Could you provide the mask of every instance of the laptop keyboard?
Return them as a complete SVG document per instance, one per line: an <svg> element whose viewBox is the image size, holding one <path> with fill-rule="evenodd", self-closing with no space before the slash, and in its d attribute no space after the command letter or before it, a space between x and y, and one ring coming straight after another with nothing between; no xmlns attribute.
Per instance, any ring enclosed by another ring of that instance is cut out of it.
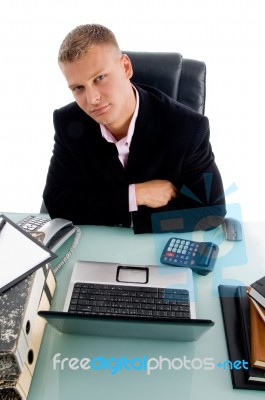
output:
<svg viewBox="0 0 265 400"><path fill-rule="evenodd" d="M151 287L129 286L85 283L75 283L69 308L69 313L76 313L85 315L108 316L141 317L168 319L190 319L190 307L189 294L188 290L171 288L159 288Z"/></svg>

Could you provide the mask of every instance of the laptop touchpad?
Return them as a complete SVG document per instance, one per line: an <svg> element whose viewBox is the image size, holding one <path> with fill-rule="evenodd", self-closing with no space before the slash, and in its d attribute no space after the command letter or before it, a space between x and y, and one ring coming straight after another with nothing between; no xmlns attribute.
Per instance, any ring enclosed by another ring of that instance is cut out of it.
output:
<svg viewBox="0 0 265 400"><path fill-rule="evenodd" d="M144 284L148 282L149 269L146 267L140 267L122 266L118 266L117 271L116 280L119 282L129 283L133 283Z"/></svg>

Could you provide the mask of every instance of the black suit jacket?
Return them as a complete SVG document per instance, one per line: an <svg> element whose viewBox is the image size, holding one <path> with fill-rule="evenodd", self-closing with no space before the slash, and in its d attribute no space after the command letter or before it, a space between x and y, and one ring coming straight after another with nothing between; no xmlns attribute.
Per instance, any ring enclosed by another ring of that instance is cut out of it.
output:
<svg viewBox="0 0 265 400"><path fill-rule="evenodd" d="M135 233L151 232L151 213L160 211L193 208L208 205L225 205L221 176L215 163L209 139L209 126L208 119L175 101L156 89L135 85L139 93L140 104L126 170L119 161L116 146L108 142L102 137L99 124L92 119L74 102L54 112L55 143L44 191L44 201L51 217L61 217L69 219L78 224L122 225L130 227L130 214L128 210L128 185L156 179L165 179L170 181L180 190L177 198L169 202L167 206L157 209L141 206L132 215ZM205 192L204 173L211 174L212 178L210 197ZM194 195L183 194L181 189L185 187ZM217 225L222 222L225 212L221 211ZM200 201L196 200L194 194Z"/></svg>

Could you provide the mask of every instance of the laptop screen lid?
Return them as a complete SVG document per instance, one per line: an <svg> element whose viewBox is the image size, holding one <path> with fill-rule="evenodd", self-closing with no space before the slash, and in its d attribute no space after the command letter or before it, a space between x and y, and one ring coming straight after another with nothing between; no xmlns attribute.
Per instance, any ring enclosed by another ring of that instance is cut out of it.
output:
<svg viewBox="0 0 265 400"><path fill-rule="evenodd" d="M61 333L72 334L83 334L93 336L122 337L129 338L152 339L156 339L180 341L196 341L214 325L213 320L201 319L171 320L161 320L149 319L144 317L131 319L124 317L96 317L73 314L67 312L49 311L39 311L39 315L45 318L51 326Z"/></svg>

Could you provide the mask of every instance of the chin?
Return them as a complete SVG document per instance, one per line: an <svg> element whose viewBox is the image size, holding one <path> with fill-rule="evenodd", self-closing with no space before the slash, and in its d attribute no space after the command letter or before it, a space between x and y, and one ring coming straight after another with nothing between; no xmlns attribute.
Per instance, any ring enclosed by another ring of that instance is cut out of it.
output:
<svg viewBox="0 0 265 400"><path fill-rule="evenodd" d="M100 124L105 125L109 125L114 123L117 119L116 120L113 116L107 115L109 116L105 115L101 115L103 116L98 116L97 118L93 118L94 120Z"/></svg>
<svg viewBox="0 0 265 400"><path fill-rule="evenodd" d="M111 124L111 122L109 118L102 118L104 117L100 118L95 119L94 117L94 120L99 124L103 125L107 125Z"/></svg>

